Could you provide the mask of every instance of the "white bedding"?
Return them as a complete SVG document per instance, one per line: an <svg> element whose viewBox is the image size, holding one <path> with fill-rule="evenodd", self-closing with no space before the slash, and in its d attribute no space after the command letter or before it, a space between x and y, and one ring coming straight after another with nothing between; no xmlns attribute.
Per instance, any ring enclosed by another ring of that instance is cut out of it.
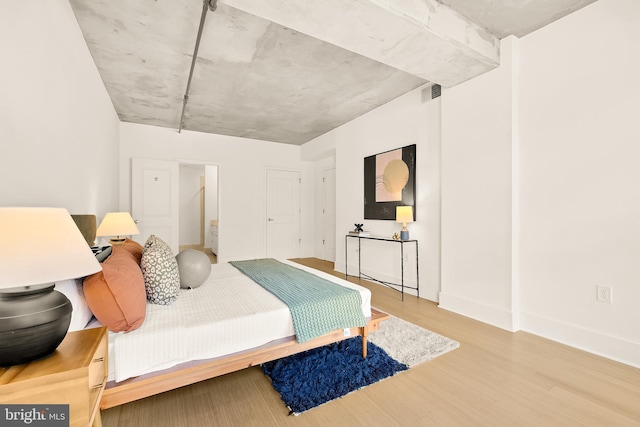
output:
<svg viewBox="0 0 640 427"><path fill-rule="evenodd" d="M247 277L229 263L213 264L211 275L200 287L190 290L181 289L176 302L169 306L147 304L147 312L145 320L141 327L129 333L109 333L109 380L120 381L147 373L169 368L188 361L213 358L260 346L274 340L295 335L290 313L286 305L277 298ZM362 298L362 310L365 317L371 317L371 294L369 290L336 277L286 260L280 261L310 272L336 283L358 290Z"/></svg>

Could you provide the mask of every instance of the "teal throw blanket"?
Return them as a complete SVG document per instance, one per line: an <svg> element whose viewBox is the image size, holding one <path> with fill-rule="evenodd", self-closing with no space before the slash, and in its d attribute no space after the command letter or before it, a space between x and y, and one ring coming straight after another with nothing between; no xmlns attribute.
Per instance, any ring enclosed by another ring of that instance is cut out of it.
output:
<svg viewBox="0 0 640 427"><path fill-rule="evenodd" d="M287 304L291 312L295 331L298 342L304 342L338 329L366 326L366 320L362 312L361 306L362 302L360 293L356 290L344 287L308 272L283 263L273 259L259 259L253 260L231 262L232 265Z"/></svg>

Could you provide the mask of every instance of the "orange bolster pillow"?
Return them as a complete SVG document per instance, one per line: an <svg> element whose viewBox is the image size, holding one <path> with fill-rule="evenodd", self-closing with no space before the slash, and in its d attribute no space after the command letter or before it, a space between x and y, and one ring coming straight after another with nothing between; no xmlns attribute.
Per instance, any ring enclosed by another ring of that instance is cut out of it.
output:
<svg viewBox="0 0 640 427"><path fill-rule="evenodd" d="M90 309L99 321L110 330L114 332L131 331L137 328L143 323L146 313L146 294L143 276L135 254L120 246L114 246L112 254L102 263L103 270L84 279L83 286L84 294Z"/></svg>

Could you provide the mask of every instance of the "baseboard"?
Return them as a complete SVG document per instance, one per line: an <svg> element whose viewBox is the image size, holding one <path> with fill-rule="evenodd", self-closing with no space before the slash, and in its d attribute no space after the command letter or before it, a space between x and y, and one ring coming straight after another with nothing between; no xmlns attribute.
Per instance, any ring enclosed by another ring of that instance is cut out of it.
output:
<svg viewBox="0 0 640 427"><path fill-rule="evenodd" d="M566 345L634 367L640 368L640 343L634 342L577 326L529 313L520 313L520 325L522 330Z"/></svg>
<svg viewBox="0 0 640 427"><path fill-rule="evenodd" d="M513 313L503 309L460 298L441 291L439 307L476 320L504 329L514 332L520 330L612 360L635 367L640 369L640 344L587 329L555 320L546 318L529 313ZM518 329L513 325L519 325Z"/></svg>
<svg viewBox="0 0 640 427"><path fill-rule="evenodd" d="M513 332L517 330L514 325L516 324L513 312L497 307L491 306L455 296L444 292L439 292L439 307L488 324Z"/></svg>

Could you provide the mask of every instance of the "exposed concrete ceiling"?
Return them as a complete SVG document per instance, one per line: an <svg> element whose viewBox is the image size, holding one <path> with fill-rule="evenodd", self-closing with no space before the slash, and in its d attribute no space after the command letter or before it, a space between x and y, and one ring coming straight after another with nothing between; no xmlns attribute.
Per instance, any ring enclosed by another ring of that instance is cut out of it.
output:
<svg viewBox="0 0 640 427"><path fill-rule="evenodd" d="M597 0L439 0L444 4L454 8L466 18L472 20L481 27L486 29L500 39L510 35L522 37L596 1Z"/></svg>
<svg viewBox="0 0 640 427"><path fill-rule="evenodd" d="M450 87L499 66L499 39L511 34L523 36L596 0L295 0L219 0L216 11L207 13L184 116L183 129L293 144L302 144L407 92L431 82ZM156 125L178 129L200 20L204 3L199 0L69 0L85 39L121 121Z"/></svg>

